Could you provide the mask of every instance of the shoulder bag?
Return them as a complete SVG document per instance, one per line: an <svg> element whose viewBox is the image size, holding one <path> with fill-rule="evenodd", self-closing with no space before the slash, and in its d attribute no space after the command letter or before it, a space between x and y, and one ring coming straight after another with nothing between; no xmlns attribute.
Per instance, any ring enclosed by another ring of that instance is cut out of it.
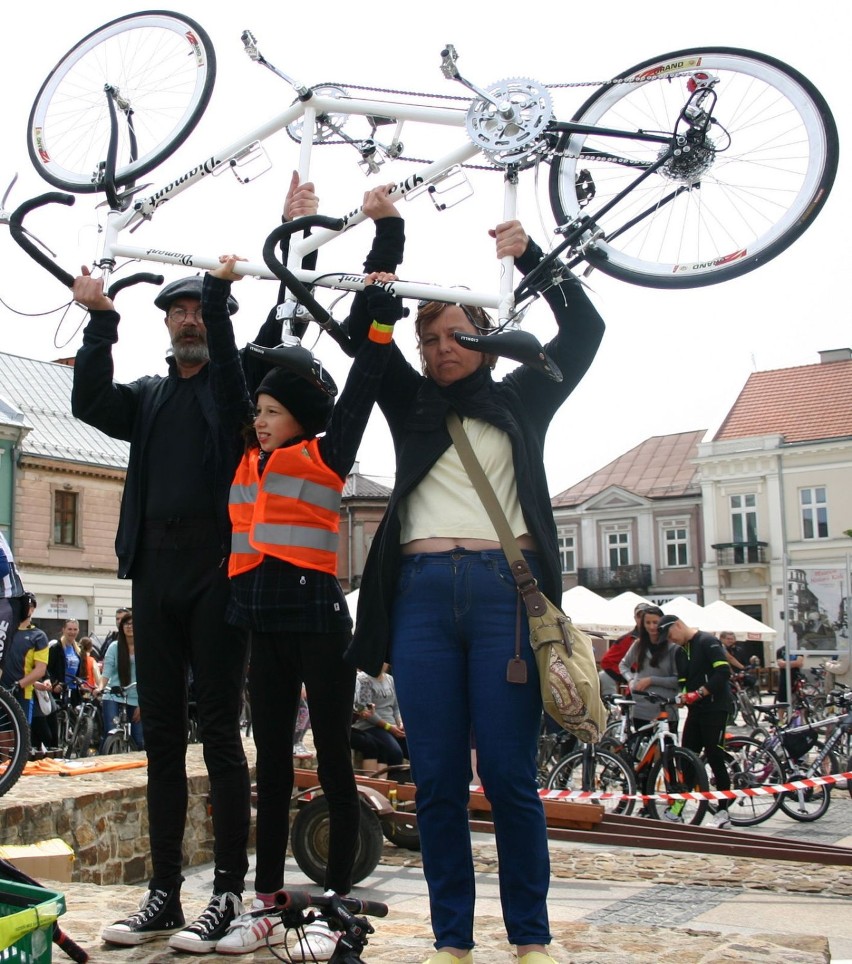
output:
<svg viewBox="0 0 852 964"><path fill-rule="evenodd" d="M510 660L507 672L509 682L526 683L526 665L521 657L521 602L526 609L529 626L530 642L537 664L544 710L561 726L584 742L598 742L606 725L606 710L600 698L600 686L591 639L574 625L569 617L540 591L489 481L477 458L457 413L451 410L447 417L447 426L462 463L496 530L518 589L518 614L514 657Z"/></svg>

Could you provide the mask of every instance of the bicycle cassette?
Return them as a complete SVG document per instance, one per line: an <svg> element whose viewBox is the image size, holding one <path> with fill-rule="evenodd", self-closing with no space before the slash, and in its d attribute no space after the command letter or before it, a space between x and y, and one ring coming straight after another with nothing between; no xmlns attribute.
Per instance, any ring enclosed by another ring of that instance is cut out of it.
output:
<svg viewBox="0 0 852 964"><path fill-rule="evenodd" d="M480 96L474 98L467 112L466 125L470 139L495 164L501 166L517 163L535 151L542 135L553 116L552 98L547 88L532 80L524 78L512 78L498 82L486 91L498 105Z"/></svg>

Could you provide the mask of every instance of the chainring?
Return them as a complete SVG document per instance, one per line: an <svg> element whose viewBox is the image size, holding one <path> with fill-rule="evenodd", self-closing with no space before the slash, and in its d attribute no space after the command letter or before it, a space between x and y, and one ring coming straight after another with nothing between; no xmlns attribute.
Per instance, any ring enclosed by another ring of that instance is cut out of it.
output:
<svg viewBox="0 0 852 964"><path fill-rule="evenodd" d="M495 165L504 166L518 163L537 150L542 135L553 117L552 98L547 88L533 80L525 78L510 78L494 84L486 92L500 104L499 108L479 95L474 98L467 112L466 125L470 139Z"/></svg>
<svg viewBox="0 0 852 964"><path fill-rule="evenodd" d="M313 139L313 144L323 144L338 136L348 119L348 115L332 113L317 116ZM315 94L343 99L347 99L350 95L344 88L334 85L321 85L311 89ZM304 128L304 121L301 117L286 127L289 136L296 142L301 144Z"/></svg>

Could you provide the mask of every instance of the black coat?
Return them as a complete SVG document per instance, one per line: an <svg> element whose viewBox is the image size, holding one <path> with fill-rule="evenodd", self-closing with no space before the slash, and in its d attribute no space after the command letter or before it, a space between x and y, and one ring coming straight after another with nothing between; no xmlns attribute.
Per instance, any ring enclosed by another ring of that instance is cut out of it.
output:
<svg viewBox="0 0 852 964"><path fill-rule="evenodd" d="M571 277L544 294L557 319L559 333L545 348L564 374L560 384L522 365L497 383L486 366L443 390L415 370L394 345L379 400L393 437L396 453L396 480L389 504L368 556L360 588L355 633L347 655L353 663L371 675L377 675L388 656L390 636L390 613L400 561L400 503L420 482L452 442L444 422L450 406L464 416L481 418L506 432L511 441L519 500L528 529L538 547L542 569L542 591L558 605L562 595L561 570L555 527L543 459L545 435L551 419L591 364L603 335L604 324L579 283ZM517 266L527 272L541 260L541 251L532 241ZM354 341L364 335L351 330Z"/></svg>

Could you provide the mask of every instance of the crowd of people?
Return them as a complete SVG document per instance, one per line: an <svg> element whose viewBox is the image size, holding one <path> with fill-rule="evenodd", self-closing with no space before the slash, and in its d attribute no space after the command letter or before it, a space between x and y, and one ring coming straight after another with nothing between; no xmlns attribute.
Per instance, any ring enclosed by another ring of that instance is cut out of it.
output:
<svg viewBox="0 0 852 964"><path fill-rule="evenodd" d="M116 611L116 630L110 632L100 645L90 636L79 637L79 621L70 617L63 622L59 636L51 640L33 619L39 602L33 594L25 591L18 599L20 611L17 629L10 636L4 657L2 685L13 692L19 702L30 727L30 742L35 754L64 754L68 749L59 728L59 712L66 707L78 707L83 699L95 701L98 711L99 731L90 747L76 748L85 752L98 753L119 715L119 701L128 704L133 738L138 749L144 749L144 739L135 690L135 666L132 613L124 606Z"/></svg>

